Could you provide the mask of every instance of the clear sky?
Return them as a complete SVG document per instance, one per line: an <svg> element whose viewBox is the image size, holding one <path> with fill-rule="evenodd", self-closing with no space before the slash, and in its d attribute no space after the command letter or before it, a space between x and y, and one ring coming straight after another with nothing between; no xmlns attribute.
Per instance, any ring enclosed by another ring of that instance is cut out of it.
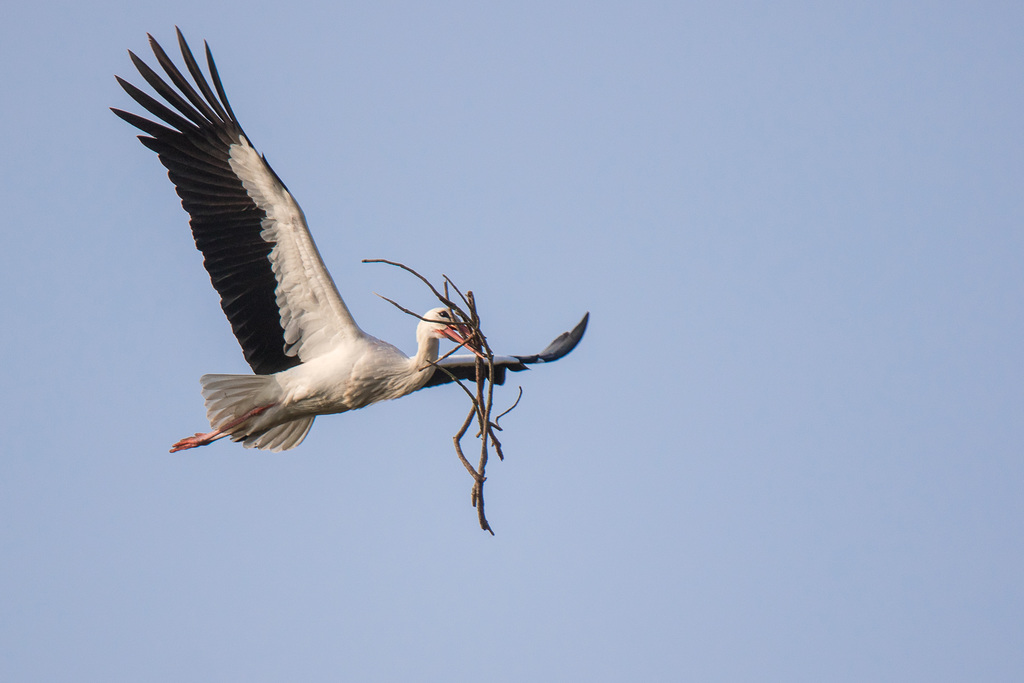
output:
<svg viewBox="0 0 1024 683"><path fill-rule="evenodd" d="M1019 3L569 2L43 2L11 4L0 27L4 236L3 409L0 413L0 679L7 681L737 681L1024 681L1024 125L1024 6ZM559 363L517 376L497 397L508 404L523 385L522 405L503 421L507 460L489 467L488 515L498 535L481 532L469 502L470 481L450 446L466 409L461 391L447 387L318 421L300 449L278 455L226 443L169 456L173 441L207 427L197 378L205 372L246 372L164 169L107 108L132 106L113 74L137 81L125 50L147 56L146 31L172 48L176 23L196 46L209 39L238 119L302 204L327 265L361 327L411 352L414 324L372 292L425 311L431 298L403 272L359 260L390 257L475 290L491 343L498 352L534 353L591 310L591 326L580 348Z"/></svg>

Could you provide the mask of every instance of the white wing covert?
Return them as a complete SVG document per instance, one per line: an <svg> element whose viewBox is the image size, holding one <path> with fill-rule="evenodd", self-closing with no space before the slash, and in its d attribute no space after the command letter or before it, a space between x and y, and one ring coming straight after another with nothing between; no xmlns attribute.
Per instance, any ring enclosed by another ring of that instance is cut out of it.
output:
<svg viewBox="0 0 1024 683"><path fill-rule="evenodd" d="M320 355L344 342L362 334L337 291L308 230L303 212L293 197L243 135L238 143L230 147L229 163L248 194L265 215L261 223L260 238L273 245L268 256L276 282L275 300L280 313L280 322L284 335L284 353L306 361Z"/></svg>

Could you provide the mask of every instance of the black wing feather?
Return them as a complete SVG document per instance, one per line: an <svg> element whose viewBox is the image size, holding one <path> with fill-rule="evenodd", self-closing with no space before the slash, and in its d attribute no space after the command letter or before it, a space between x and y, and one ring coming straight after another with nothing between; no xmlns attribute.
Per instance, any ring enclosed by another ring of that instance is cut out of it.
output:
<svg viewBox="0 0 1024 683"><path fill-rule="evenodd" d="M575 348L584 335L589 319L588 311L578 324L570 331L562 333L541 352L531 356L515 356L524 366L520 367L509 367L515 371L526 369L525 365L553 362L565 356Z"/></svg>
<svg viewBox="0 0 1024 683"><path fill-rule="evenodd" d="M267 214L254 203L229 165L230 146L241 143L243 132L229 104L208 44L205 51L213 89L208 82L179 29L178 42L188 71L195 83L194 88L151 35L150 45L170 84L131 51L130 58L143 78L165 102L161 102L118 76L118 82L131 98L162 123L114 108L114 113L146 134L138 139L157 154L191 218L190 223L196 246L204 254L204 265L221 299L221 306L250 366L256 374L271 374L299 364L298 357L285 355L285 341L275 294L277 283L268 258L273 246L261 237L262 223Z"/></svg>
<svg viewBox="0 0 1024 683"><path fill-rule="evenodd" d="M475 365L468 365L451 366L440 369L436 369L431 377L422 388L437 386L453 382L456 379L464 381L475 382L476 378ZM506 377L506 366L495 363L494 384L499 385L503 385ZM527 369L524 365L520 370Z"/></svg>

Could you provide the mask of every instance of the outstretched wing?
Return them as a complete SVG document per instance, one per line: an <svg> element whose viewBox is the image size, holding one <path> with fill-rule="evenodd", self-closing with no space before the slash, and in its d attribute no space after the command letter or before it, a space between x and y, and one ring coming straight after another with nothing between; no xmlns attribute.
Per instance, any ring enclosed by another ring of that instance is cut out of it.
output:
<svg viewBox="0 0 1024 683"><path fill-rule="evenodd" d="M494 356L495 372L494 383L499 385L505 383L506 371L518 372L529 369L528 365L554 362L571 352L583 337L589 320L589 311L571 331L562 333L538 354L523 356ZM437 363L442 368L435 371L424 387L429 387L449 383L456 379L474 381L476 377L476 356L468 354L451 355Z"/></svg>
<svg viewBox="0 0 1024 683"><path fill-rule="evenodd" d="M221 299L221 304L248 363L258 375L281 371L362 336L326 269L309 232L302 211L281 180L246 138L229 104L208 45L205 54L215 94L178 29L178 43L194 87L150 35L150 45L169 83L130 51L130 57L141 75L162 99L163 103L121 78L117 82L140 105L162 123L114 108L113 113L144 132L138 139L158 155L191 218L190 223L196 246L204 254L204 265Z"/></svg>

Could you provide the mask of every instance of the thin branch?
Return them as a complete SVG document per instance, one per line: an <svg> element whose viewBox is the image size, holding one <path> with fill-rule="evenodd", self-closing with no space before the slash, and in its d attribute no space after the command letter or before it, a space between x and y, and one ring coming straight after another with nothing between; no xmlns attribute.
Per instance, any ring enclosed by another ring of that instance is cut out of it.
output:
<svg viewBox="0 0 1024 683"><path fill-rule="evenodd" d="M447 296L447 287L449 283L466 305L467 307L471 307L470 303L457 286L448 276L443 274L442 276L445 282L445 286L446 294Z"/></svg>
<svg viewBox="0 0 1024 683"><path fill-rule="evenodd" d="M476 471L465 457L461 448L461 440L472 421L472 419L475 415L475 410L471 410L468 415L460 430L453 438L456 452L464 466L477 483L482 481L482 475Z"/></svg>
<svg viewBox="0 0 1024 683"><path fill-rule="evenodd" d="M445 301L447 297L443 297L430 282L430 281L413 269L401 263L383 259L363 259L362 263L383 263L398 267L412 274L423 282L439 300Z"/></svg>
<svg viewBox="0 0 1024 683"><path fill-rule="evenodd" d="M494 426L500 430L501 429L498 424L500 419L515 409L518 405L523 395L522 387L520 385L518 395L516 401L507 409L496 417L494 421Z"/></svg>

